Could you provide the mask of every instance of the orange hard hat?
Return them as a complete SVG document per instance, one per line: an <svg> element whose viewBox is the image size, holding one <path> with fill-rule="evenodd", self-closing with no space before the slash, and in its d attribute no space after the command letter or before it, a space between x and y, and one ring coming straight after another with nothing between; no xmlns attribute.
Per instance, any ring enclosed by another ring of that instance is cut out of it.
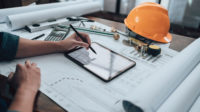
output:
<svg viewBox="0 0 200 112"><path fill-rule="evenodd" d="M170 27L170 23L168 15L168 11L160 5L156 3L148 2L136 6L133 10L132 8L132 10L124 21L128 29L137 34L148 39L153 40L158 42L167 43L171 41L172 39L172 37L170 33L168 32Z"/></svg>

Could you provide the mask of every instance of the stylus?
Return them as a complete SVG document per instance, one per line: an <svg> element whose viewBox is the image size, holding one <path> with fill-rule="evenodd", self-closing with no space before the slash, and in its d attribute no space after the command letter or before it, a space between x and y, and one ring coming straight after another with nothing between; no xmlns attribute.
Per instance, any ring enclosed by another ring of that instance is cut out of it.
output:
<svg viewBox="0 0 200 112"><path fill-rule="evenodd" d="M87 39L82 36L70 23L70 26L74 31L82 40L84 42L88 43ZM89 44L89 48L96 54L96 52Z"/></svg>

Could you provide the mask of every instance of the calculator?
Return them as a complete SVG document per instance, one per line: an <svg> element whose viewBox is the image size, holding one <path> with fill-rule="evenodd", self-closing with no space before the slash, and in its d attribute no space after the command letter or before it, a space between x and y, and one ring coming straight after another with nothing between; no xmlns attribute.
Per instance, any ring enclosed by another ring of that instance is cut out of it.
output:
<svg viewBox="0 0 200 112"><path fill-rule="evenodd" d="M57 41L64 40L69 33L70 32L70 28L64 29L58 27L54 27L54 28L51 32L45 39L45 41Z"/></svg>

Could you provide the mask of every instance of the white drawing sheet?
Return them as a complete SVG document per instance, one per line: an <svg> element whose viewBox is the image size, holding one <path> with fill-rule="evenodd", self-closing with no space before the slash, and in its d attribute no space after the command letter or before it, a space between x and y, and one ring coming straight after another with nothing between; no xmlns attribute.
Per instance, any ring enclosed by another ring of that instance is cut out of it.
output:
<svg viewBox="0 0 200 112"><path fill-rule="evenodd" d="M126 100L139 107L145 112L153 112L157 111L157 110L171 94L193 70L197 65L200 61L200 50L199 52L200 46L200 39L195 40L195 41L182 51L174 58L171 61L161 68L155 71L151 77L142 84L139 86L131 93L129 93L133 95L126 99ZM196 95L199 91L198 89L194 94ZM193 83L197 84L197 83L196 79ZM194 79L186 79L189 80L189 81ZM196 88L197 85L193 86ZM196 96L190 98L192 98L192 99ZM179 99L179 97L176 98ZM182 97L184 96L179 96Z"/></svg>
<svg viewBox="0 0 200 112"><path fill-rule="evenodd" d="M50 55L28 58L31 61L37 63L41 70L42 78L42 82L40 90L53 100L58 104L68 111L89 112L108 112L113 111L118 112L120 107L116 107L116 103L120 100L125 98L128 96L132 97L131 91L133 90L150 76L149 72L152 70L138 62L136 67L125 73L112 81L108 83L103 82L95 76L89 73L74 63L69 60L65 58L63 54L52 54L54 55ZM1 63L1 69L0 73L7 71L7 74L14 71L17 63L22 63L27 59L20 59L22 60L17 60L9 64L7 63Z"/></svg>
<svg viewBox="0 0 200 112"><path fill-rule="evenodd" d="M102 3L99 1L92 1L90 2L85 2L81 4L78 4L70 5L66 7L55 8L42 10L30 12L18 14L11 15L7 16L7 20L6 22L9 27L13 30L19 29L24 27L27 25L31 25L37 23L45 22L49 20L53 20L67 17L74 16L78 16L91 13L93 12L100 11L102 7Z"/></svg>
<svg viewBox="0 0 200 112"><path fill-rule="evenodd" d="M42 82L40 90L59 105L68 111L77 112L123 112L122 105L118 105L118 102L128 97L133 97L132 93L135 89L149 78L153 76L152 72L159 69L163 66L174 57L178 53L168 48L162 49L161 57L160 57L155 61L152 60L155 58L147 59L143 59L138 52L137 56L129 52L133 50L136 52L133 47L129 47L122 44L123 39L128 39L122 35L118 41L114 40L113 37L102 36L98 35L90 34L91 39L93 42L97 42L133 60L137 63L134 68L126 72L117 78L110 82L106 83L99 79L95 76L81 68L77 65L71 61L66 58L63 54L55 54L28 58L15 60L11 62L0 62L0 74L8 75L11 72L15 71L15 67L17 63L24 63L24 61L28 59L33 62L37 63L37 65L41 68L42 76ZM22 30L11 32L19 35L22 37L26 37L30 40L30 34ZM106 29L106 30L110 30L111 28L96 22L94 23L87 23L85 27L89 27L91 25L97 25ZM47 33L51 30L44 30L44 31L33 33L31 33L32 36L41 33ZM69 35L73 33L72 31ZM40 39L44 39L44 37Z"/></svg>

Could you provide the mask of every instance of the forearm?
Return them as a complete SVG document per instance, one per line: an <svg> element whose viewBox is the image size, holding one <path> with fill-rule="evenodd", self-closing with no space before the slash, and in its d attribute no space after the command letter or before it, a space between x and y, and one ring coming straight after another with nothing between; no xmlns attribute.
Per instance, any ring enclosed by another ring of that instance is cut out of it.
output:
<svg viewBox="0 0 200 112"><path fill-rule="evenodd" d="M22 38L20 38L18 46L17 55L16 53L16 58L21 58L25 57L34 56L46 54L53 53L62 52L64 51L63 46L61 46L60 42L56 42L44 41L34 40L30 40Z"/></svg>
<svg viewBox="0 0 200 112"><path fill-rule="evenodd" d="M25 88L21 87L23 88L19 88L16 93L14 98L9 108L9 110L13 110L21 112L32 112L33 110L33 106L35 97L37 92L35 91L30 91Z"/></svg>

